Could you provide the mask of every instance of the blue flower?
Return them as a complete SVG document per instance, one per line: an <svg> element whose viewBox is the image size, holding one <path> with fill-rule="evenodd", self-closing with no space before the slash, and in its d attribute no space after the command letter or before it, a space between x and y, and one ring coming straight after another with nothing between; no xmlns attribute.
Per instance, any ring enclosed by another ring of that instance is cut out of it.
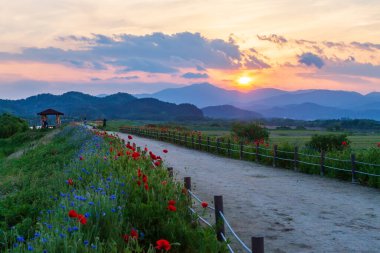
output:
<svg viewBox="0 0 380 253"><path fill-rule="evenodd" d="M88 212L86 212L85 215L86 218L90 217L90 213Z"/></svg>
<svg viewBox="0 0 380 253"><path fill-rule="evenodd" d="M60 233L60 237L63 238L65 237L65 234Z"/></svg>
<svg viewBox="0 0 380 253"><path fill-rule="evenodd" d="M87 246L89 243L88 239L87 241L86 239L83 243L85 243L83 244Z"/></svg>
<svg viewBox="0 0 380 253"><path fill-rule="evenodd" d="M43 253L47 253L49 252L45 249L44 248Z"/></svg>
<svg viewBox="0 0 380 253"><path fill-rule="evenodd" d="M94 205L94 202L91 201L87 203L90 205Z"/></svg>
<svg viewBox="0 0 380 253"><path fill-rule="evenodd" d="M110 196L110 200L115 200L116 198L116 194L115 196L114 194Z"/></svg>
<svg viewBox="0 0 380 253"><path fill-rule="evenodd" d="M24 242L25 240L23 236L17 236L17 241L20 242Z"/></svg>
<svg viewBox="0 0 380 253"><path fill-rule="evenodd" d="M112 212L116 212L116 209L114 208L111 209Z"/></svg>
<svg viewBox="0 0 380 253"><path fill-rule="evenodd" d="M78 231L80 229L76 226L74 226L72 227L73 231Z"/></svg>
<svg viewBox="0 0 380 253"><path fill-rule="evenodd" d="M30 245L29 244L27 248L28 250L29 251L33 251L35 249Z"/></svg>
<svg viewBox="0 0 380 253"><path fill-rule="evenodd" d="M92 244L91 243L91 247L94 249L98 248L95 246L97 245Z"/></svg>
<svg viewBox="0 0 380 253"><path fill-rule="evenodd" d="M33 235L37 238L40 237L41 233L40 235L40 232L35 232L35 235Z"/></svg>
<svg viewBox="0 0 380 253"><path fill-rule="evenodd" d="M47 243L49 241L45 238L43 238L41 239L42 243Z"/></svg>

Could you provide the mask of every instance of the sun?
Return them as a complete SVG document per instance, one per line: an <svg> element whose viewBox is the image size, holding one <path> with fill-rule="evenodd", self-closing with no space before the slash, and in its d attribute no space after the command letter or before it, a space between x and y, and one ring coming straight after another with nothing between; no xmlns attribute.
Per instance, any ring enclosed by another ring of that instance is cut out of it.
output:
<svg viewBox="0 0 380 253"><path fill-rule="evenodd" d="M240 77L237 81L239 85L244 86L249 86L253 80L251 77L245 76L241 76L243 77Z"/></svg>

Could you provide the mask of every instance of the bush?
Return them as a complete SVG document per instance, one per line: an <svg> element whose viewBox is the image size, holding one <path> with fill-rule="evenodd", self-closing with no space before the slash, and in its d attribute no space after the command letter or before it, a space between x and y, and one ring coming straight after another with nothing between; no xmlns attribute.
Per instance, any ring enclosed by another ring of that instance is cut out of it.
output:
<svg viewBox="0 0 380 253"><path fill-rule="evenodd" d="M311 141L306 144L306 146L319 151L334 151L338 150L340 151L349 146L350 142L348 139L346 134L334 135L335 134L323 135L318 135L319 134L312 136L312 137Z"/></svg>
<svg viewBox="0 0 380 253"><path fill-rule="evenodd" d="M239 123L234 123L231 130L235 136L236 136L241 140L248 141L252 141L267 140L269 137L269 133L261 124L257 122L245 123L241 123L237 122Z"/></svg>
<svg viewBox="0 0 380 253"><path fill-rule="evenodd" d="M11 115L7 113L5 113L0 116L0 138L7 138L19 132L23 132L28 130L28 123L24 120L20 118Z"/></svg>

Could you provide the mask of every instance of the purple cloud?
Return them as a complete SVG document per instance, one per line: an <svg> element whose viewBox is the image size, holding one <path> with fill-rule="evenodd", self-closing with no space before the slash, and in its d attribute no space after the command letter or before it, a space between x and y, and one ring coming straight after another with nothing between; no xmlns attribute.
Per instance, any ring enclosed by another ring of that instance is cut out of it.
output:
<svg viewBox="0 0 380 253"><path fill-rule="evenodd" d="M325 63L324 62L322 58L312 53L308 52L306 53L301 54L303 55L298 56L298 62L304 64L308 66L313 66L313 65L319 69L323 67Z"/></svg>
<svg viewBox="0 0 380 253"><path fill-rule="evenodd" d="M184 74L181 77L189 79L196 79L207 78L209 77L207 73L196 73L188 72Z"/></svg>

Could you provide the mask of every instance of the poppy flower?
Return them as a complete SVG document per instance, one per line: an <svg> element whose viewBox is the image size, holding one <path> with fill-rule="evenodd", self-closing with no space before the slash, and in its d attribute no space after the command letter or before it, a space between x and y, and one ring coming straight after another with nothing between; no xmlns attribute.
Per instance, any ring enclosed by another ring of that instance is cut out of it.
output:
<svg viewBox="0 0 380 253"><path fill-rule="evenodd" d="M132 229L130 235L132 238L138 239L138 233L136 229Z"/></svg>
<svg viewBox="0 0 380 253"><path fill-rule="evenodd" d="M206 202L202 202L201 204L203 208L206 208L208 205L208 203Z"/></svg>
<svg viewBox="0 0 380 253"><path fill-rule="evenodd" d="M70 210L68 214L70 218L77 218L78 216L78 215L75 210Z"/></svg>
<svg viewBox="0 0 380 253"><path fill-rule="evenodd" d="M130 140L134 138L130 135L128 135L128 139Z"/></svg>
<svg viewBox="0 0 380 253"><path fill-rule="evenodd" d="M114 152L113 151L113 147L110 147L110 153Z"/></svg>
<svg viewBox="0 0 380 253"><path fill-rule="evenodd" d="M148 150L147 146L146 148L145 146L144 151L147 152Z"/></svg>
<svg viewBox="0 0 380 253"><path fill-rule="evenodd" d="M168 205L167 208L169 211L175 212L176 211L176 207L173 205Z"/></svg>
<svg viewBox="0 0 380 253"><path fill-rule="evenodd" d="M168 153L168 151L169 150L165 149L164 148L163 153Z"/></svg>
<svg viewBox="0 0 380 253"><path fill-rule="evenodd" d="M132 157L136 160L140 157L140 153L137 152L133 152Z"/></svg>
<svg viewBox="0 0 380 253"><path fill-rule="evenodd" d="M87 219L84 215L80 214L81 215L77 215L79 216L77 217L80 223L84 225L87 223Z"/></svg>
<svg viewBox="0 0 380 253"><path fill-rule="evenodd" d="M380 149L380 142L378 142L377 144L377 148L378 146Z"/></svg>
<svg viewBox="0 0 380 253"><path fill-rule="evenodd" d="M162 185L166 185L167 183L167 181L165 180L161 182Z"/></svg>
<svg viewBox="0 0 380 253"><path fill-rule="evenodd" d="M177 203L173 200L169 200L168 203L168 205L175 205Z"/></svg>
<svg viewBox="0 0 380 253"><path fill-rule="evenodd" d="M342 141L342 146L347 146L347 142L346 141Z"/></svg>
<svg viewBox="0 0 380 253"><path fill-rule="evenodd" d="M156 246L154 247L158 250L160 250L164 249L165 251L169 251L171 249L171 245L170 245L169 241L168 241L164 239L161 239L156 241Z"/></svg>
<svg viewBox="0 0 380 253"><path fill-rule="evenodd" d="M141 184L141 181L139 179L137 182L138 186L142 185Z"/></svg>
<svg viewBox="0 0 380 253"><path fill-rule="evenodd" d="M160 161L157 161L153 164L156 166L160 166L161 162L160 164Z"/></svg>
<svg viewBox="0 0 380 253"><path fill-rule="evenodd" d="M80 160L84 160L84 159L81 155L79 158Z"/></svg>
<svg viewBox="0 0 380 253"><path fill-rule="evenodd" d="M74 184L72 179L70 177L67 181L68 186L69 185L73 185Z"/></svg>
<svg viewBox="0 0 380 253"><path fill-rule="evenodd" d="M149 188L149 187L147 183L145 183L144 186L145 190L148 190Z"/></svg>
<svg viewBox="0 0 380 253"><path fill-rule="evenodd" d="M122 236L125 242L128 242L129 238L129 235L127 234L125 234Z"/></svg>
<svg viewBox="0 0 380 253"><path fill-rule="evenodd" d="M141 174L141 170L142 169L138 168L138 177L141 177L142 173Z"/></svg>
<svg viewBox="0 0 380 253"><path fill-rule="evenodd" d="M146 178L148 177L144 174L142 178L143 182L146 183L147 183L148 178Z"/></svg>

